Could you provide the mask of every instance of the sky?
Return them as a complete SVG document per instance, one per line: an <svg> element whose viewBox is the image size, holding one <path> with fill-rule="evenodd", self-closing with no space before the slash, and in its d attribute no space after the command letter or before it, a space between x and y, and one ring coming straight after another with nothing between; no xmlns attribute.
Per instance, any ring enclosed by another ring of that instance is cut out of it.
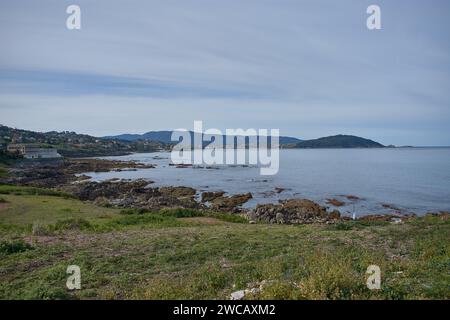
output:
<svg viewBox="0 0 450 320"><path fill-rule="evenodd" d="M67 130L99 136L181 128L192 129L194 120L202 120L205 128L280 129L280 134L308 139L337 134L352 134L372 139L385 144L428 146L450 145L450 1L390 0L170 0L86 0L1 0L0 5L0 124L36 131ZM73 3L81 7L81 30L69 30L66 26L66 8ZM381 10L381 30L369 30L366 26L367 6L377 4Z"/></svg>

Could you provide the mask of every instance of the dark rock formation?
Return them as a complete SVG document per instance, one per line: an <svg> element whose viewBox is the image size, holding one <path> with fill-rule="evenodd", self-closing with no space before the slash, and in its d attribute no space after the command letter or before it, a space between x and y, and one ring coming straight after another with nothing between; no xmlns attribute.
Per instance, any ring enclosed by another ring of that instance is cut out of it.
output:
<svg viewBox="0 0 450 320"><path fill-rule="evenodd" d="M145 180L137 180L135 181L120 181L114 182L110 181L100 182L89 182L70 185L63 188L63 190L74 195L84 201L94 201L100 197L108 199L120 198L138 194L146 194L153 189L147 190L144 188L152 182Z"/></svg>
<svg viewBox="0 0 450 320"><path fill-rule="evenodd" d="M284 190L285 192L285 188L280 187L276 187L275 190L276 194L277 192L278 194L283 192Z"/></svg>
<svg viewBox="0 0 450 320"><path fill-rule="evenodd" d="M23 161L19 162L8 171L10 171L9 178L1 180L0 183L22 185L49 188L56 188L64 186L76 181L86 180L87 176L83 175L79 177L76 175L88 172L106 172L114 170L128 170L154 168L152 164L145 164L133 161L116 161L96 159L54 159L46 160Z"/></svg>
<svg viewBox="0 0 450 320"><path fill-rule="evenodd" d="M68 192L76 196L82 200L92 201L99 205L120 207L127 208L141 208L153 210L169 207L195 208L200 209L202 206L195 201L194 197L196 193L195 189L187 187L170 187L152 188L148 187L151 181L141 179L134 181L116 181L90 182L74 184L65 187L64 191Z"/></svg>
<svg viewBox="0 0 450 320"><path fill-rule="evenodd" d="M281 201L280 204L269 204L259 205L252 211L248 213L248 219L256 221L263 221L271 223L286 224L297 224L318 223L322 223L339 219L340 215L339 211L335 210L329 214L325 208L312 201L304 199L297 200L296 198L291 200Z"/></svg>
<svg viewBox="0 0 450 320"><path fill-rule="evenodd" d="M245 194L241 194L230 196L223 196L217 197L211 201L211 209L220 211L229 212L236 212L238 207L245 203L252 198L252 194L251 193L247 193Z"/></svg>
<svg viewBox="0 0 450 320"><path fill-rule="evenodd" d="M337 207L342 206L346 205L345 204L345 202L339 200L332 198L334 199L327 199L326 202L328 204L330 204Z"/></svg>
<svg viewBox="0 0 450 320"><path fill-rule="evenodd" d="M217 192L203 192L201 196L201 202L203 203L208 202L212 202L210 201L216 200L215 199L223 196L225 192L221 191Z"/></svg>

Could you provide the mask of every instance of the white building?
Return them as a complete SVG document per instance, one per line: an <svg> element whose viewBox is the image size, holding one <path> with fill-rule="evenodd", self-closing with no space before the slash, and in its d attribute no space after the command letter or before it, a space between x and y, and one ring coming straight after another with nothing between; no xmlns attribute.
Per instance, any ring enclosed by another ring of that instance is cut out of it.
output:
<svg viewBox="0 0 450 320"><path fill-rule="evenodd" d="M42 148L38 146L33 145L21 144L10 144L7 148L7 152L18 154L22 156L27 159L43 159L60 158L61 156L57 151L57 149L51 148Z"/></svg>

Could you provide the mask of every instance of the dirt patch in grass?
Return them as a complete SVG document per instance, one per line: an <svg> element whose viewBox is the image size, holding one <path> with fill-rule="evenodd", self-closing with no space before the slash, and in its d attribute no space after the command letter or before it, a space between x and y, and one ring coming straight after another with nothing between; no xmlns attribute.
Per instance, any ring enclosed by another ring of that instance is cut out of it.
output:
<svg viewBox="0 0 450 320"><path fill-rule="evenodd" d="M8 203L4 202L6 203L0 202L0 211L4 210L8 208Z"/></svg>

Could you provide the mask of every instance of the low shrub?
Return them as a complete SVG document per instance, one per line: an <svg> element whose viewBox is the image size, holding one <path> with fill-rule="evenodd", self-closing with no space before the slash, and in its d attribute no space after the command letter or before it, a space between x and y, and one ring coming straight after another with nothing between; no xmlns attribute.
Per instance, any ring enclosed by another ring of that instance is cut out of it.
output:
<svg viewBox="0 0 450 320"><path fill-rule="evenodd" d="M337 223L330 225L330 229L333 230L340 231L344 231L351 230L353 227L351 223L347 222L337 222Z"/></svg>
<svg viewBox="0 0 450 320"><path fill-rule="evenodd" d="M194 217L198 217L205 216L205 213L199 210L183 208L166 208L168 209L163 209L159 211L160 214L166 216L170 216L178 218Z"/></svg>
<svg viewBox="0 0 450 320"><path fill-rule="evenodd" d="M166 227L183 225L182 223L177 221L175 217L171 216L165 216L158 213L148 213L135 215L132 214L117 218L110 221L106 225L107 227L111 227L115 228L116 227L127 226L144 225L148 226L151 225L157 227L165 226Z"/></svg>
<svg viewBox="0 0 450 320"><path fill-rule="evenodd" d="M18 253L34 249L31 245L27 243L22 240L16 240L12 241L4 241L0 242L0 254L7 255Z"/></svg>
<svg viewBox="0 0 450 320"><path fill-rule="evenodd" d="M153 213L147 209L139 208L121 209L120 213L124 215L141 215L152 214L154 217L159 216L163 217L180 218L203 217L211 217L228 222L237 223L247 223L248 220L238 215L223 213L214 212L208 211L203 211L195 209L183 208L165 208ZM142 221L146 219L135 220L131 219L128 221Z"/></svg>
<svg viewBox="0 0 450 320"><path fill-rule="evenodd" d="M389 222L387 221L377 221L359 220L355 220L353 221L344 221L338 222L334 224L329 225L328 229L330 230L343 231L354 230L352 229L358 230L363 229L368 227L385 226L389 224Z"/></svg>
<svg viewBox="0 0 450 320"><path fill-rule="evenodd" d="M92 227L91 223L87 220L82 218L69 218L71 219L66 219L58 221L55 224L50 226L50 230L54 231L69 230L87 230L92 228Z"/></svg>
<svg viewBox="0 0 450 320"><path fill-rule="evenodd" d="M31 232L33 236L46 236L54 234L52 233L54 232L50 231L48 226L42 225L38 223L33 223L32 227Z"/></svg>
<svg viewBox="0 0 450 320"><path fill-rule="evenodd" d="M213 213L208 216L210 216L223 221L234 223L248 223L248 220L245 218L241 216L235 214L219 213Z"/></svg>
<svg viewBox="0 0 450 320"><path fill-rule="evenodd" d="M120 214L125 215L139 215L144 214L149 212L148 210L141 208L129 208L125 209L122 209L120 212Z"/></svg>

